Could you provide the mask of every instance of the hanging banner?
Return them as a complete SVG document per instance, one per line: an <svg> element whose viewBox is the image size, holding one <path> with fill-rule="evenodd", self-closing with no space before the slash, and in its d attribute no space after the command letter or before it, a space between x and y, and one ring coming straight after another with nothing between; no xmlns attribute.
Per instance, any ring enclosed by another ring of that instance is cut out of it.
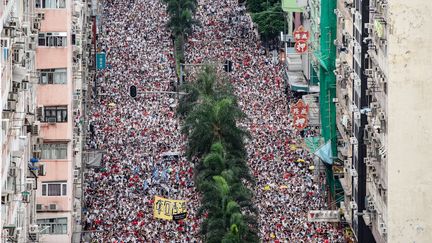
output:
<svg viewBox="0 0 432 243"><path fill-rule="evenodd" d="M305 30L303 26L299 26L297 30L296 31L295 30L293 34L295 41L302 41L307 42L310 36L309 32Z"/></svg>
<svg viewBox="0 0 432 243"><path fill-rule="evenodd" d="M153 206L154 218L157 218L167 220L173 220L174 216L177 219L181 218L186 217L187 209L185 200L176 200L168 199L157 196L155 196L154 202Z"/></svg>
<svg viewBox="0 0 432 243"><path fill-rule="evenodd" d="M308 118L309 106L306 104L300 99L295 105L292 105L290 109L290 113L293 115L293 119L294 127L299 130L302 130L307 127L308 123Z"/></svg>
<svg viewBox="0 0 432 243"><path fill-rule="evenodd" d="M296 104L292 105L291 106L290 111L293 116L298 116L300 115L305 116L307 117L309 110L309 105L304 103L302 99L299 99Z"/></svg>
<svg viewBox="0 0 432 243"><path fill-rule="evenodd" d="M339 222L340 220L340 214L338 210L312 210L308 212L308 222Z"/></svg>
<svg viewBox="0 0 432 243"><path fill-rule="evenodd" d="M106 53L104 52L100 52L96 54L96 66L98 70L105 69L106 67Z"/></svg>
<svg viewBox="0 0 432 243"><path fill-rule="evenodd" d="M302 54L306 52L307 52L308 48L308 45L306 41L296 41L294 48L295 49L297 53Z"/></svg>

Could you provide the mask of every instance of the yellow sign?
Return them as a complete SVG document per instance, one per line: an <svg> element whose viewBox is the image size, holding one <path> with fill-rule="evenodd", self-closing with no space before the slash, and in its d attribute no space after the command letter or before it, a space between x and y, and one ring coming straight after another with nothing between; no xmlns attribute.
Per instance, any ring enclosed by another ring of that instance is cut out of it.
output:
<svg viewBox="0 0 432 243"><path fill-rule="evenodd" d="M173 220L173 215L184 213L188 212L187 211L186 201L184 200L176 200L168 199L156 196L155 197L153 206L154 218L156 218L168 220Z"/></svg>

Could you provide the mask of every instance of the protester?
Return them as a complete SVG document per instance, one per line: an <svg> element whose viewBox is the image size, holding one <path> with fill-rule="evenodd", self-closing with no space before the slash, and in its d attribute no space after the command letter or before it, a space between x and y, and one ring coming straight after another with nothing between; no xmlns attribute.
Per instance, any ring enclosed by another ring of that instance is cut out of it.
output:
<svg viewBox="0 0 432 243"><path fill-rule="evenodd" d="M199 235L200 220L196 216L199 198L193 183L193 164L182 156L178 158L163 158L165 152L178 152L183 155L186 145L184 136L180 134L180 123L175 114L175 98L166 94L144 93L148 91L167 91L172 89L171 82L176 80L172 41L166 29L168 18L165 7L160 0L105 0L102 21L104 27L99 36L99 47L107 52L107 69L98 72L97 79L99 95L90 109L90 124L88 148L105 151L101 169L89 171L86 176L85 195L86 210L84 216L85 229L89 231L93 242L201 242ZM219 75L226 75L233 84L239 97L239 104L249 118L240 125L247 128L252 136L247 145L249 165L257 181L254 200L259 210L259 235L264 242L343 242L342 231L328 223L307 223L307 210L327 209L321 185L323 181L309 170L312 159L308 152L300 148L301 138L292 125L292 120L289 116L287 98L280 78L282 66L271 62L254 31L252 22L245 9L233 0L198 0L196 19L202 24L195 27L186 46L186 63L198 64L210 61L222 65L227 60L233 61L234 71L225 74L219 67ZM187 200L188 218L181 222L154 220L152 204L155 195L174 199ZM138 95L135 99L129 96L129 85L137 85ZM188 75L187 81L192 79L199 69L190 67L185 70ZM306 134L313 135L313 129ZM297 162L299 158L305 162Z"/></svg>
<svg viewBox="0 0 432 243"><path fill-rule="evenodd" d="M222 66L226 60L231 60L234 65L234 71L227 74L235 87L243 111L247 114L248 118L242 125L250 131L252 139L247 146L250 167L257 180L254 203L258 206L260 237L265 242L323 242L327 240L334 242L344 242L342 231L328 223L308 223L306 213L310 210L327 209L322 189L323 179L319 177L315 177L309 167L313 164L311 155L300 147L302 137L293 127L292 120L289 116L289 108L281 79L282 64L273 64L270 57L261 45L254 31L251 19L246 13L246 9L235 1L226 0L222 1L200 0L196 18L201 22L201 26L195 28L186 49L188 63L196 64L209 61L220 66L220 74L224 74ZM312 136L317 133L312 129L306 132L307 136ZM292 103L297 99L289 94Z"/></svg>
<svg viewBox="0 0 432 243"><path fill-rule="evenodd" d="M96 242L198 242L199 221L195 216L195 212L198 207L198 197L193 185L191 163L184 158L163 158L164 152L182 152L185 148L185 138L179 133L180 126L174 110L172 97L166 94L146 93L144 91L170 91L170 81L175 80L172 40L166 30L167 16L164 5L159 0L141 1L104 1L103 28L99 36L99 45L107 54L107 69L98 72L99 95L91 107L89 136L91 137L88 147L106 152L103 157L101 170L90 170L86 176L85 198L86 210L84 217L85 229L91 232L91 239ZM167 222L153 219L152 201L155 195L188 201L188 217L182 222ZM137 85L138 95L135 99L129 96L129 85Z"/></svg>

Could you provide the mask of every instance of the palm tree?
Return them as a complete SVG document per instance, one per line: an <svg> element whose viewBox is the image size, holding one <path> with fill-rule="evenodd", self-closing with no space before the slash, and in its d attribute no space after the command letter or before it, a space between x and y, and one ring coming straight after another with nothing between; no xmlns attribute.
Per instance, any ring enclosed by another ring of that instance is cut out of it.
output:
<svg viewBox="0 0 432 243"><path fill-rule="evenodd" d="M238 127L236 123L245 117L244 113L240 109L232 98L224 98L220 100L215 100L211 98L204 98L200 104L195 105L186 118L182 130L188 137L188 148L187 155L191 157L196 156L200 157L204 154L209 152L211 144L217 141L221 141L228 150L239 151L245 154L244 143L244 138L249 135L246 130Z"/></svg>
<svg viewBox="0 0 432 243"><path fill-rule="evenodd" d="M170 16L167 27L171 30L174 40L176 52L180 55L181 59L183 59L184 53L184 45L187 38L192 32L193 25L198 24L198 23L193 17L196 11L197 4L197 0L164 0L167 5L167 11Z"/></svg>
<svg viewBox="0 0 432 243"><path fill-rule="evenodd" d="M207 181L203 182L200 189L204 191L204 194L201 206L198 213L208 212L208 216L201 226L201 232L207 242L258 242L256 223L250 215L246 216L243 215L242 210L244 210L242 206L234 200L233 195L236 195L237 191L231 187L228 181L222 176L213 176L212 181ZM223 230L223 234L221 234L221 227Z"/></svg>
<svg viewBox="0 0 432 243"><path fill-rule="evenodd" d="M233 95L233 88L231 84L225 80L220 80L217 76L215 67L210 65L204 66L203 70L198 74L197 79L193 82L187 83L180 87L183 92L188 93L180 99L179 105L178 112L181 116L185 116L191 109L195 105L200 102L204 99L208 98L212 98L218 100L224 98L230 97L234 99L237 105L237 101L235 95Z"/></svg>
<svg viewBox="0 0 432 243"><path fill-rule="evenodd" d="M206 67L204 72L200 73L195 83L190 83L183 87L189 95L181 100L178 112L185 117L182 132L188 136L188 145L187 156L200 159L195 168L195 183L197 190L202 193L201 206L198 210L198 216L207 214L201 225L201 233L205 242L258 242L256 214L256 209L252 203L253 192L243 183L247 182L252 186L254 181L246 162L246 155L244 143L244 138L249 135L245 129L237 127L237 123L246 117L240 109L229 85L217 79L214 68Z"/></svg>

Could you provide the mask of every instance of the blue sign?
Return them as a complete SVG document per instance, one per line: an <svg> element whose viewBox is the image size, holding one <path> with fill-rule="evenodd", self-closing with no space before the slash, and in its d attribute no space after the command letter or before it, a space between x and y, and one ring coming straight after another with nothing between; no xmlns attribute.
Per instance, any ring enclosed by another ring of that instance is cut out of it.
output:
<svg viewBox="0 0 432 243"><path fill-rule="evenodd" d="M96 66L98 70L105 69L106 67L106 53L102 52L96 54Z"/></svg>

